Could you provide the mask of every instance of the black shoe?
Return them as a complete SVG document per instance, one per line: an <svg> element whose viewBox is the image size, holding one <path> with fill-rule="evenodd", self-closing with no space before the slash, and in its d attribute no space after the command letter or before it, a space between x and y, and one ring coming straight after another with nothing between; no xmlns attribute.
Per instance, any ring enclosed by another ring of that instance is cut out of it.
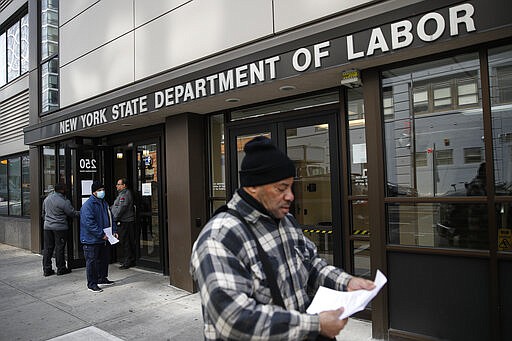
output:
<svg viewBox="0 0 512 341"><path fill-rule="evenodd" d="M116 282L112 281L111 281L107 278L103 280L98 282L98 285L103 285L107 286L112 285Z"/></svg>
<svg viewBox="0 0 512 341"><path fill-rule="evenodd" d="M50 276L55 274L55 272L52 268L52 270L46 271L45 270L43 275L46 277Z"/></svg>
<svg viewBox="0 0 512 341"><path fill-rule="evenodd" d="M89 287L88 290L95 293L99 293L103 291L101 288L96 285L95 286Z"/></svg>
<svg viewBox="0 0 512 341"><path fill-rule="evenodd" d="M59 270L57 272L58 277L59 275L63 275L68 274L72 272L71 269L67 268L63 268L65 269Z"/></svg>
<svg viewBox="0 0 512 341"><path fill-rule="evenodd" d="M128 265L124 264L120 266L119 269L129 269L130 267L130 265Z"/></svg>

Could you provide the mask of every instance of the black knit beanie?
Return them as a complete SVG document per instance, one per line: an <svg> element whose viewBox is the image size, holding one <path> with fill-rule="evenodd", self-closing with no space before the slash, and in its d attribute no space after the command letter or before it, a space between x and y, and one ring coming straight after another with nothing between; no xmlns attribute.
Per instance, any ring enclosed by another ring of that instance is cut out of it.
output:
<svg viewBox="0 0 512 341"><path fill-rule="evenodd" d="M91 192L96 192L98 189L103 188L104 188L104 185L99 181L95 180L95 182L94 180L91 186Z"/></svg>
<svg viewBox="0 0 512 341"><path fill-rule="evenodd" d="M269 139L263 136L259 136L246 143L244 150L246 154L241 164L240 177L240 183L241 187L256 186L267 184L291 177L295 177L295 166L288 156L277 148Z"/></svg>

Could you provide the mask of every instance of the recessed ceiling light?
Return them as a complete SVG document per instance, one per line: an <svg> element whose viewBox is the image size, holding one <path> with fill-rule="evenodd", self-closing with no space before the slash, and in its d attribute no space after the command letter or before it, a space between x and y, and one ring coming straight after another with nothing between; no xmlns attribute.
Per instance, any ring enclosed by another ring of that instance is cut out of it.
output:
<svg viewBox="0 0 512 341"><path fill-rule="evenodd" d="M296 89L296 87L292 85L283 85L285 86L281 86L279 89L279 90L284 91L291 91Z"/></svg>
<svg viewBox="0 0 512 341"><path fill-rule="evenodd" d="M98 129L97 132L101 132L102 133L108 131L104 129Z"/></svg>
<svg viewBox="0 0 512 341"><path fill-rule="evenodd" d="M122 126L127 126L125 127L132 126L132 124L130 123L122 123Z"/></svg>
<svg viewBox="0 0 512 341"><path fill-rule="evenodd" d="M236 98L229 98L225 100L226 102L231 103L236 103L240 101L240 99Z"/></svg>

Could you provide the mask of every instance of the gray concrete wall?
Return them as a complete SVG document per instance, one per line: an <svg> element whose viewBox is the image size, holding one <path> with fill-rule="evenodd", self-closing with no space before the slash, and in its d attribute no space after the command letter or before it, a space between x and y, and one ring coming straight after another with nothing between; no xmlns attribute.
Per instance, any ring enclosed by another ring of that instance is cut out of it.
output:
<svg viewBox="0 0 512 341"><path fill-rule="evenodd" d="M32 249L31 248L31 228L30 219L26 218L6 217L0 217L0 243L11 245L16 247L28 250Z"/></svg>

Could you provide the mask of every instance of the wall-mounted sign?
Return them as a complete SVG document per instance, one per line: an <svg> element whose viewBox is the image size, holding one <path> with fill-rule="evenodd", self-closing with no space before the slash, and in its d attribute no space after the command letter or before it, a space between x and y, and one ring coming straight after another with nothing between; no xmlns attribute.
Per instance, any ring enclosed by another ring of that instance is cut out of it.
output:
<svg viewBox="0 0 512 341"><path fill-rule="evenodd" d="M134 98L120 98L118 102L111 105L99 105L77 115L49 123L43 126L25 127L25 143L29 144L59 135L66 134L125 119L132 116L154 112L170 107L247 87L289 78L305 73L336 67L349 66L351 62L393 53L403 49L420 47L437 42L445 42L458 37L511 25L509 16L494 10L501 3L497 0L490 0L489 4L474 0L407 18L401 18L373 27L328 40L300 47L278 55L271 55L255 61L248 61L246 57L224 63L228 68L186 81L176 82L172 80L157 89ZM350 70L342 75L342 83L358 84L352 81L360 81L357 70ZM490 5L493 8L493 18L486 16Z"/></svg>
<svg viewBox="0 0 512 341"><path fill-rule="evenodd" d="M347 71L342 72L340 84L343 85L350 87L356 87L361 86L361 79L359 70L352 69Z"/></svg>
<svg viewBox="0 0 512 341"><path fill-rule="evenodd" d="M93 173L97 172L97 160L92 158L81 158L79 161L79 172L84 173Z"/></svg>
<svg viewBox="0 0 512 341"><path fill-rule="evenodd" d="M151 196L152 194L151 183L142 183L142 196Z"/></svg>

